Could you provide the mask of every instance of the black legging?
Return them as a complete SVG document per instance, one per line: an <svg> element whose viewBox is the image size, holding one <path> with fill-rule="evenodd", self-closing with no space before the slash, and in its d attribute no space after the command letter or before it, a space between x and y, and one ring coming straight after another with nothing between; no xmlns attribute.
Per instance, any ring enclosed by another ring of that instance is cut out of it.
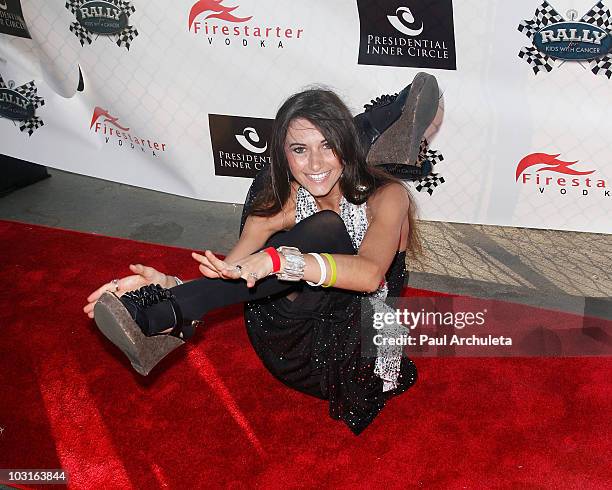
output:
<svg viewBox="0 0 612 490"><path fill-rule="evenodd" d="M244 280L233 280L202 278L171 288L185 320L198 320L206 313L213 309L239 303L260 299L283 292L289 293L302 283L280 281L274 276L270 276L257 282L255 288L248 288ZM337 213L325 209L297 223L291 230L277 233L267 241L264 248L270 246L277 247L282 245L296 247L304 253L313 252L325 252L335 254L357 254L343 221ZM152 324L151 333L169 328L168 319L173 317L166 302L151 306L147 313Z"/></svg>

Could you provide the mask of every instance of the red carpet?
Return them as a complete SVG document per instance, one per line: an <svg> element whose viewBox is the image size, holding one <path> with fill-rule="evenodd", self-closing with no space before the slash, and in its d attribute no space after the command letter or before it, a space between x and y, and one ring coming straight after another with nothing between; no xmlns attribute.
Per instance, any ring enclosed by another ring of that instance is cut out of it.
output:
<svg viewBox="0 0 612 490"><path fill-rule="evenodd" d="M326 402L293 392L268 375L249 345L238 306L212 314L193 344L174 353L146 379L137 375L114 346L107 342L81 310L87 295L104 282L128 272L127 263L139 261L190 278L198 272L187 250L9 222L0 222L0 429L0 468L64 468L70 474L70 488L194 488L203 487L320 488L611 488L612 435L610 429L612 387L609 358L522 359L518 358L416 358L420 380L407 393L389 402L383 412L361 436L355 437L342 423L328 418Z"/></svg>

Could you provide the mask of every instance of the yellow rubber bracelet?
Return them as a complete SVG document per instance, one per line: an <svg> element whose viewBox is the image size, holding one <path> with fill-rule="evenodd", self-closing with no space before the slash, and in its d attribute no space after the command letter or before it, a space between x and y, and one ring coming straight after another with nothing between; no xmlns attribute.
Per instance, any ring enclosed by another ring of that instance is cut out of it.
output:
<svg viewBox="0 0 612 490"><path fill-rule="evenodd" d="M336 263L332 255L327 253L322 253L321 255L325 257L328 261L330 265L331 271L331 276L330 281L327 285L323 285L321 286L325 288L334 286L336 282L337 276L337 268Z"/></svg>

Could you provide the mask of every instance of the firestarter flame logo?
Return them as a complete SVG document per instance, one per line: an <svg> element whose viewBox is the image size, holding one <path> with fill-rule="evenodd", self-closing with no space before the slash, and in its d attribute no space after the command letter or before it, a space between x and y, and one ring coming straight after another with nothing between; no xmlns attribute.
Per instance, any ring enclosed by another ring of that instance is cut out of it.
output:
<svg viewBox="0 0 612 490"><path fill-rule="evenodd" d="M200 0L193 5L190 11L189 18L189 28L190 30L196 18L201 14L208 11L212 12L205 17L205 20L211 18L216 18L230 22L248 22L253 16L243 17L236 17L231 13L239 7L237 6L233 7L229 7L222 5L222 0Z"/></svg>
<svg viewBox="0 0 612 490"><path fill-rule="evenodd" d="M530 187L541 194L552 192L557 192L561 195L587 196L599 194L606 198L610 197L611 191L605 178L595 169L581 169L573 168L579 161L565 161L558 158L561 154L533 153L524 157L518 164L516 168L515 179L517 184Z"/></svg>
<svg viewBox="0 0 612 490"><path fill-rule="evenodd" d="M536 165L546 165L548 166L536 170L536 172L548 171L571 175L585 175L592 174L595 170L580 171L569 167L571 167L579 161L569 162L556 159L561 155L559 154L552 155L544 153L533 153L523 158L516 167L516 182L526 169Z"/></svg>
<svg viewBox="0 0 612 490"><path fill-rule="evenodd" d="M108 111L97 106L96 105L94 111L90 125L90 130L100 117L104 117L103 122L112 124L116 127L124 131L129 131L129 128L121 126L118 122L118 117L114 117L109 114Z"/></svg>
<svg viewBox="0 0 612 490"><path fill-rule="evenodd" d="M112 115L105 109L95 106L90 124L90 131L102 136L106 144L110 143L120 148L135 150L139 149L143 152L149 152L152 156L157 157L159 153L165 153L168 149L166 144L154 139L141 137L130 132L130 128L122 126L119 122L119 118Z"/></svg>
<svg viewBox="0 0 612 490"><path fill-rule="evenodd" d="M215 46L219 43L226 46L237 45L242 47L257 46L264 48L271 45L281 49L285 47L283 43L301 39L304 31L302 28L261 24L252 21L253 16L240 17L233 13L239 6L222 5L225 1L233 3L238 0L201 0L194 3L190 10L188 18L188 31L195 36L206 36L209 46ZM203 20L198 20L201 15Z"/></svg>

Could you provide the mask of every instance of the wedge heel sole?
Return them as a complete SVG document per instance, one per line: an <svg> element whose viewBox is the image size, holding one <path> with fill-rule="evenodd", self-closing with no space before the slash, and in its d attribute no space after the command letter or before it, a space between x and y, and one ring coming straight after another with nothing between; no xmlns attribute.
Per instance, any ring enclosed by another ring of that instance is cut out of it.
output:
<svg viewBox="0 0 612 490"><path fill-rule="evenodd" d="M111 293L104 293L94 307L94 317L96 324L103 335L122 351L128 358L133 368L140 374L145 376L168 354L185 343L182 339L167 335L160 335L148 337L143 334L139 326L132 318L117 296Z"/></svg>
<svg viewBox="0 0 612 490"><path fill-rule="evenodd" d="M422 136L435 117L438 109L439 88L435 77L422 73L415 77L401 116L375 141L367 156L368 163L372 165L395 163L413 165L417 163L418 154ZM430 103L422 103L423 100Z"/></svg>

